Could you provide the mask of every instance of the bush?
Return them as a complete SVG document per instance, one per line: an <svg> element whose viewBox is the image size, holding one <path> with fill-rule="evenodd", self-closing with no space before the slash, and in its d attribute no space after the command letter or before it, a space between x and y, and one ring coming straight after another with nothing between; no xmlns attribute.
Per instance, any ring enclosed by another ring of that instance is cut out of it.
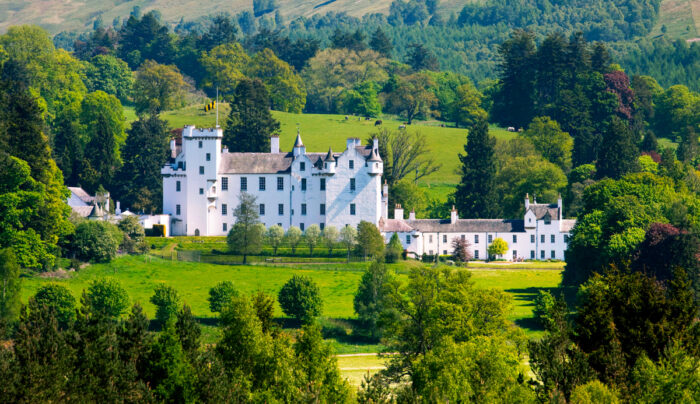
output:
<svg viewBox="0 0 700 404"><path fill-rule="evenodd" d="M306 324L311 322L317 317L321 315L322 309L322 302L320 295L319 288L311 278L307 276L301 276L295 275L283 286L278 295L278 300L283 311L287 315L295 318Z"/></svg>
<svg viewBox="0 0 700 404"><path fill-rule="evenodd" d="M75 320L76 314L75 308L76 300L69 290L63 286L55 284L42 285L30 300L29 304L31 309L38 308L42 306L46 306L55 310L56 316L60 328L66 328Z"/></svg>
<svg viewBox="0 0 700 404"><path fill-rule="evenodd" d="M208 298L210 310L215 313L220 313L232 298L238 296L238 292L233 283L229 281L222 281L209 290L209 298Z"/></svg>
<svg viewBox="0 0 700 404"><path fill-rule="evenodd" d="M90 310L91 313L113 317L118 317L126 310L129 304L129 299L128 294L118 281L110 278L97 279L91 283L83 297L82 305Z"/></svg>
<svg viewBox="0 0 700 404"><path fill-rule="evenodd" d="M163 326L172 318L174 318L178 310L180 303L180 298L176 290L172 287L164 284L160 284L154 288L154 294L149 301L157 307L156 315L156 319Z"/></svg>
<svg viewBox="0 0 700 404"><path fill-rule="evenodd" d="M122 243L120 247L124 251L131 254L137 253L142 254L148 252L148 245L145 240L145 232L138 220L137 216L129 216L122 219L117 225L120 230L124 233Z"/></svg>
<svg viewBox="0 0 700 404"><path fill-rule="evenodd" d="M544 291L540 290L534 301L535 309L534 307L533 313L536 320L545 328L549 328L553 320L551 314L556 302L554 297L548 291Z"/></svg>
<svg viewBox="0 0 700 404"><path fill-rule="evenodd" d="M114 225L108 222L87 220L80 223L76 228L72 249L80 259L87 261L98 262L108 262L115 258L117 253L117 249L123 240L123 233Z"/></svg>
<svg viewBox="0 0 700 404"><path fill-rule="evenodd" d="M391 238L389 243L385 251L385 259L387 263L395 263L401 258L404 251L400 241L397 233L394 233Z"/></svg>

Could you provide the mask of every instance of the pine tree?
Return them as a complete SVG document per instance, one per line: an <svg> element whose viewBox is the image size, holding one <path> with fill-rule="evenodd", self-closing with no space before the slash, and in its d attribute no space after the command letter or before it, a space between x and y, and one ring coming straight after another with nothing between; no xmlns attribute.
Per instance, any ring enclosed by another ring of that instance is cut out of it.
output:
<svg viewBox="0 0 700 404"><path fill-rule="evenodd" d="M369 45L370 45L371 49L381 54L385 57L390 58L393 47L390 39L384 31L379 26L372 35Z"/></svg>
<svg viewBox="0 0 700 404"><path fill-rule="evenodd" d="M512 37L500 45L499 50L502 60L500 67L500 77L501 85L499 91L494 95L493 116L498 117L500 123L504 126L526 127L534 115L535 95L535 67L536 63L534 38L534 34L528 31L516 30Z"/></svg>
<svg viewBox="0 0 700 404"><path fill-rule="evenodd" d="M5 326L14 322L17 320L21 303L20 300L21 284L20 275L20 268L17 262L14 252L10 249L2 249L0 252L0 338L3 338L3 333Z"/></svg>
<svg viewBox="0 0 700 404"><path fill-rule="evenodd" d="M196 358L200 345L199 339L201 335L201 329L189 306L185 304L176 316L175 329L181 344L184 352L190 359L192 361Z"/></svg>
<svg viewBox="0 0 700 404"><path fill-rule="evenodd" d="M223 144L232 152L269 152L270 144L269 136L280 128L279 122L274 119L270 112L270 102L268 93L263 83L258 79L253 80L243 79L236 87L230 104L231 108L224 133Z"/></svg>
<svg viewBox="0 0 700 404"><path fill-rule="evenodd" d="M124 205L132 208L132 210L152 213L160 209L162 205L162 178L159 171L168 159L168 132L167 123L154 115L147 118L140 117L138 121L132 123L131 128L127 131L128 135L127 140L121 151L124 164L116 175L117 189L116 196ZM145 190L150 191L145 198Z"/></svg>
<svg viewBox="0 0 700 404"><path fill-rule="evenodd" d="M698 143L698 136L693 127L692 126L688 126L681 130L681 141L676 151L677 156L678 160L686 163L693 161L697 157L700 150L700 146Z"/></svg>
<svg viewBox="0 0 700 404"><path fill-rule="evenodd" d="M599 178L607 178L617 179L635 170L638 164L637 160L639 152L633 140L632 134L626 123L614 116L603 138L598 159L596 162L596 173Z"/></svg>
<svg viewBox="0 0 700 404"><path fill-rule="evenodd" d="M458 211L464 218L492 218L498 215L498 202L494 184L496 171L494 156L495 139L489 136L488 129L488 124L485 119L480 119L471 127L464 149L466 154L460 154L459 158L462 164L461 171L461 180L455 192L455 203Z"/></svg>

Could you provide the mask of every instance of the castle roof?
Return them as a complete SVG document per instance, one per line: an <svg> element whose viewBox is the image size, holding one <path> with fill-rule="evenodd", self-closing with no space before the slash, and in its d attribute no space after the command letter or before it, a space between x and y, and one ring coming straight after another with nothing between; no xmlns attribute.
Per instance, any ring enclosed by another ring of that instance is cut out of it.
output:
<svg viewBox="0 0 700 404"><path fill-rule="evenodd" d="M332 150L330 146L328 152L324 160L325 161L334 162L335 160Z"/></svg>
<svg viewBox="0 0 700 404"><path fill-rule="evenodd" d="M82 201L89 204L93 202L95 198L94 197L89 195L83 188L79 187L68 187L68 188L71 192L73 194L77 197Z"/></svg>
<svg viewBox="0 0 700 404"><path fill-rule="evenodd" d="M290 173L294 157L293 153L221 153L221 164L219 170L220 174L273 174ZM335 160L341 153L334 154L330 149L328 153L305 153L304 155L310 160L312 165L320 166L330 153ZM355 146L356 152L366 158L371 156L372 152L371 146Z"/></svg>
<svg viewBox="0 0 700 404"><path fill-rule="evenodd" d="M439 232L448 233L468 233L491 232L502 232L509 233L525 231L523 220L489 219L457 219L456 223L451 223L450 219L417 219L413 220L391 219L387 219L379 222L381 232L409 232L413 230L419 231L425 233L435 233Z"/></svg>
<svg viewBox="0 0 700 404"><path fill-rule="evenodd" d="M530 204L526 212L531 211L534 213L537 220L541 220L545 217L548 212L551 219L555 220L559 218L559 208L557 204Z"/></svg>

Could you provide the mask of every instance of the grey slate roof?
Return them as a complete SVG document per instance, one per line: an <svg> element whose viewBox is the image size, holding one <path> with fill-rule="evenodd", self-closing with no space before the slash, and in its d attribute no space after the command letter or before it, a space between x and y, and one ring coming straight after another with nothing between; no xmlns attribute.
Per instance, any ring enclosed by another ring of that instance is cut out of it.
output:
<svg viewBox="0 0 700 404"><path fill-rule="evenodd" d="M223 174L277 174L290 172L290 168L293 160L293 153L221 153L222 162L218 171ZM327 157L327 153L306 153L305 155L311 160L311 164L317 166L322 166L323 159ZM359 146L355 148L359 154L366 158L370 156L373 149L369 146ZM337 158L341 153L335 153L332 158Z"/></svg>
<svg viewBox="0 0 700 404"><path fill-rule="evenodd" d="M411 220L389 219L384 223L380 222L380 230L387 232L409 232L414 229L423 233L435 233L439 232L454 233L506 232L525 232L523 220L485 219L457 219L456 223L452 224L449 219L421 219Z"/></svg>
<svg viewBox="0 0 700 404"><path fill-rule="evenodd" d="M94 206L90 205L86 206L71 206L72 210L82 217L86 217L90 216L94 208Z"/></svg>
<svg viewBox="0 0 700 404"><path fill-rule="evenodd" d="M570 232L576 224L576 220L570 219L564 219L566 220L562 220L561 229L562 232Z"/></svg>
<svg viewBox="0 0 700 404"><path fill-rule="evenodd" d="M94 201L94 197L89 195L85 190L80 187L68 187L69 190L74 194L81 200L86 203L90 203Z"/></svg>
<svg viewBox="0 0 700 404"><path fill-rule="evenodd" d="M537 220L542 219L548 212L552 220L558 219L559 215L559 209L557 204L530 204L528 210L532 210L535 215Z"/></svg>

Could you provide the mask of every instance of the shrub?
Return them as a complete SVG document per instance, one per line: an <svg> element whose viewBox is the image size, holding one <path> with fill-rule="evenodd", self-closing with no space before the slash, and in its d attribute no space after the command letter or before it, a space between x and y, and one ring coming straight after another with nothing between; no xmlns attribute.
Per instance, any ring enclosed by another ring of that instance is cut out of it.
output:
<svg viewBox="0 0 700 404"><path fill-rule="evenodd" d="M140 224L136 216L129 216L122 219L117 225L120 230L124 233L122 243L120 247L126 252L131 254L136 253L142 254L148 251L148 245L145 240L145 232L143 228Z"/></svg>
<svg viewBox="0 0 700 404"><path fill-rule="evenodd" d="M157 307L156 318L161 325L165 325L171 318L174 318L180 305L180 298L176 290L172 287L164 284L160 284L154 288L154 294L149 301Z"/></svg>
<svg viewBox="0 0 700 404"><path fill-rule="evenodd" d="M488 252L489 256L497 258L502 255L506 253L508 249L508 244L501 238L495 238L492 243L488 247Z"/></svg>
<svg viewBox="0 0 700 404"><path fill-rule="evenodd" d="M385 259L387 263L394 263L398 261L402 257L403 249L397 233L394 233L391 238L389 243L385 251Z"/></svg>
<svg viewBox="0 0 700 404"><path fill-rule="evenodd" d="M208 298L210 310L219 314L232 298L238 296L238 292L233 283L229 281L222 281L209 290L209 298Z"/></svg>
<svg viewBox="0 0 700 404"><path fill-rule="evenodd" d="M82 305L90 310L91 313L113 317L118 317L126 310L129 304L129 299L128 294L118 281L110 278L102 278L92 282L88 288L86 293L83 294Z"/></svg>
<svg viewBox="0 0 700 404"><path fill-rule="evenodd" d="M48 284L40 287L30 300L30 306L32 310L43 305L54 309L56 314L56 318L61 328L65 328L75 320L76 314L75 308L76 300L69 290L65 287L57 284Z"/></svg>
<svg viewBox="0 0 700 404"><path fill-rule="evenodd" d="M278 300L283 311L287 315L295 318L305 323L310 323L322 313L322 301L320 297L320 292L318 287L310 277L295 275L283 286L278 295Z"/></svg>
<svg viewBox="0 0 700 404"><path fill-rule="evenodd" d="M551 326L553 320L551 314L553 309L555 305L555 298L547 291L543 291L541 289L535 299L534 303L535 307L533 311L535 318L543 327L548 328Z"/></svg>
<svg viewBox="0 0 700 404"><path fill-rule="evenodd" d="M123 234L116 226L108 222L88 220L80 223L76 228L72 249L78 257L86 261L99 262L108 262L115 258L117 253L118 248L123 239Z"/></svg>

